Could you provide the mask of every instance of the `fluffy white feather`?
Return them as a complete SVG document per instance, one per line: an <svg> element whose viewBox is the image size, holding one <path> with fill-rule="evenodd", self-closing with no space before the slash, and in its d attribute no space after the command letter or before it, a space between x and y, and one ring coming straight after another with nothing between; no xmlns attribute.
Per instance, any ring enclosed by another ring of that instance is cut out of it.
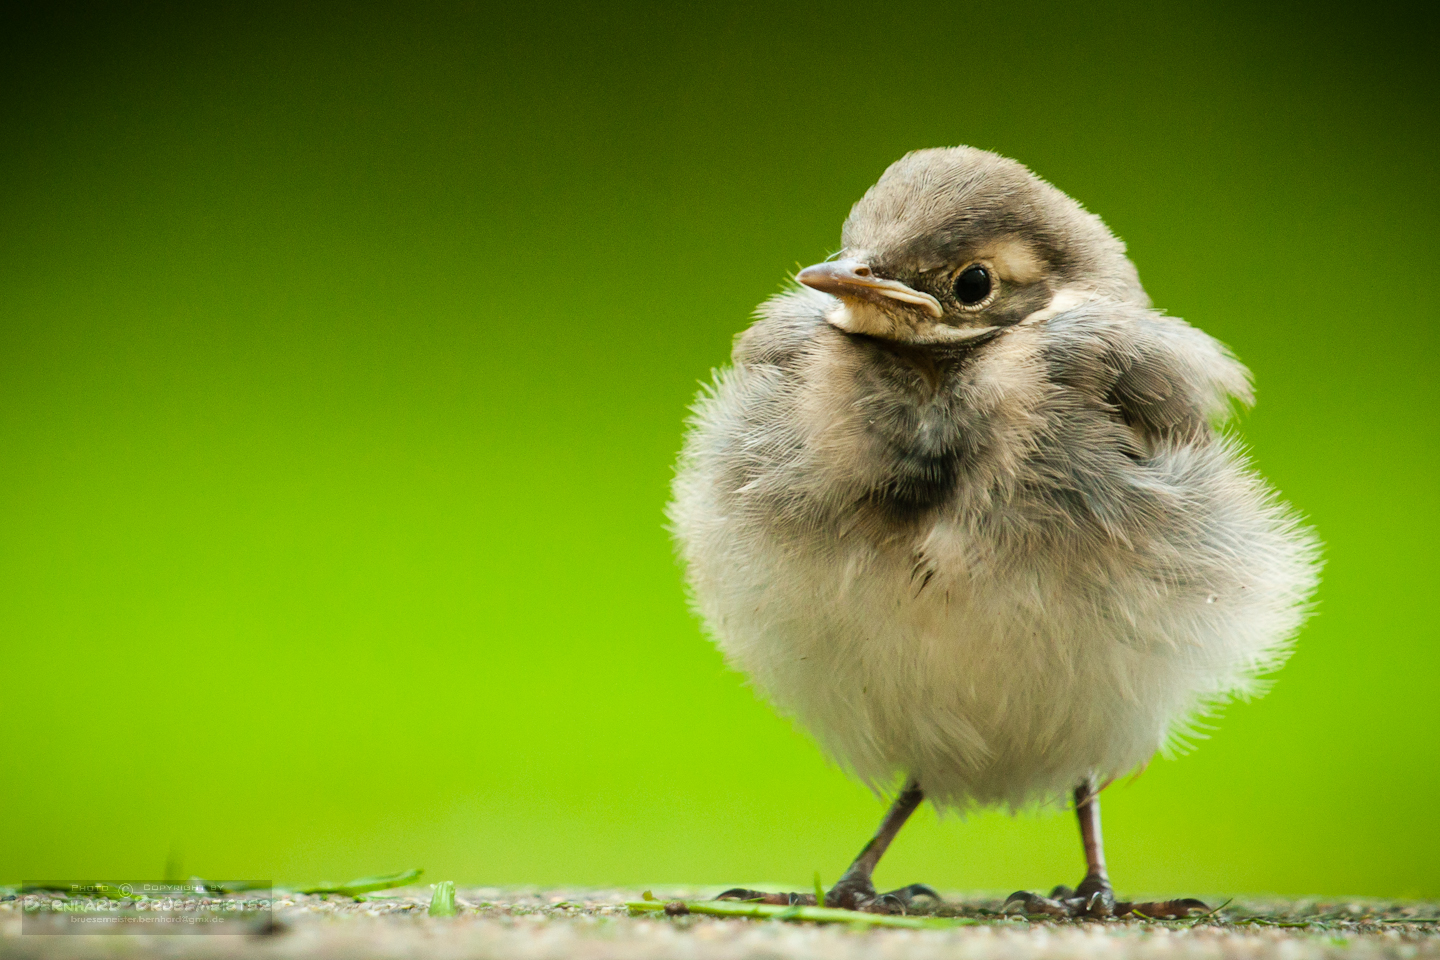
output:
<svg viewBox="0 0 1440 960"><path fill-rule="evenodd" d="M1011 202L1061 225L1051 232L1089 256L1035 253L1051 267L1042 300L1019 288L1005 291L1025 306L991 339L963 354L935 359L918 347L852 335L827 320L838 300L800 288L769 301L695 406L674 484L670 518L698 613L729 660L780 710L797 718L841 764L878 790L912 776L939 807L1057 801L1091 777L1098 783L1130 770L1188 733L1195 718L1228 698L1257 692L1257 680L1284 660L1315 582L1316 543L1250 468L1237 442L1214 430L1234 399L1249 400L1248 374L1220 344L1191 326L1151 310L1119 243L1073 202L1014 164L1038 193L1009 188L986 207L986 178L887 174L847 222L847 250L891 263L918 286L945 257L915 246L950 205L1000 215ZM938 182L956 196L918 202Z"/></svg>

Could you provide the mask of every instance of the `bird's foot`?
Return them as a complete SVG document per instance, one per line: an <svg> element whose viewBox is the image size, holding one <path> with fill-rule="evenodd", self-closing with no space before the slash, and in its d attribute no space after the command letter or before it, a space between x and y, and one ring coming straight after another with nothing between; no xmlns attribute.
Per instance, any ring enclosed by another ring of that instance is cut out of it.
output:
<svg viewBox="0 0 1440 960"><path fill-rule="evenodd" d="M1098 881L1087 877L1076 890L1063 885L1054 888L1047 897L1019 890L1007 898L1003 911L1012 912L1013 907L1028 915L1044 915L1059 918L1079 918L1102 919L1136 914L1154 919L1170 919L1187 917L1194 911L1204 911L1210 909L1203 901L1191 898L1162 901L1134 902L1117 900L1108 881Z"/></svg>
<svg viewBox="0 0 1440 960"><path fill-rule="evenodd" d="M825 896L825 906L876 913L901 914L912 912L916 899L931 898L937 905L944 902L936 890L924 884L914 884L884 893L877 893L869 878L842 878ZM740 888L734 888L718 895L716 900L741 900L783 905L816 905L817 901L814 893L768 893Z"/></svg>
<svg viewBox="0 0 1440 960"><path fill-rule="evenodd" d="M854 878L844 877L825 895L826 906L879 913L909 913L918 898L927 898L939 906L943 901L939 893L930 886L923 884L913 884L884 893L877 893L869 877Z"/></svg>

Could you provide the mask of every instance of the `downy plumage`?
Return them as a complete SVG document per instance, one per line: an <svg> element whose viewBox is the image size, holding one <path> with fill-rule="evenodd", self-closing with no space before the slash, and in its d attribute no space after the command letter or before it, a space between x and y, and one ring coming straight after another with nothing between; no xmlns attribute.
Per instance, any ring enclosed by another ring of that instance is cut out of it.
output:
<svg viewBox="0 0 1440 960"><path fill-rule="evenodd" d="M1238 442L1219 429L1235 404L1251 402L1248 371L1214 338L1153 308L1122 245L1097 217L1011 159L962 147L914 152L893 164L845 221L840 254L799 274L800 286L769 300L695 405L674 485L670 516L696 609L726 656L780 710L797 718L836 760L878 790L908 781L941 808L1093 798L1095 789L1184 737L1196 718L1230 697L1257 692L1260 679L1283 661L1316 581L1316 542L1248 465Z"/></svg>

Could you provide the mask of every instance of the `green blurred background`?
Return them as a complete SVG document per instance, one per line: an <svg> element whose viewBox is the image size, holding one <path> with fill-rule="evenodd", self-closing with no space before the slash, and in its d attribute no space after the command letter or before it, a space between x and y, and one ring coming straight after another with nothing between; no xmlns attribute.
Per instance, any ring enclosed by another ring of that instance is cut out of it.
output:
<svg viewBox="0 0 1440 960"><path fill-rule="evenodd" d="M430 878L476 883L791 882L838 875L883 809L728 672L687 611L661 516L687 403L753 309L795 268L831 253L850 203L906 149L966 142L1017 157L1103 216L1128 243L1155 302L1227 341L1257 374L1260 404L1240 425L1262 467L1328 543L1319 610L1268 698L1231 708L1197 750L1105 795L1112 872L1122 891L1440 895L1440 700L1436 617L1437 443L1437 77L1434 16L1372 4L1359 11L827 3L799 9L372 7L64 7L7 11L0 54L0 691L10 729L0 741L0 881L158 880L168 856L210 878L337 879L422 865ZM1079 879L1081 856L1069 816L944 818L924 812L881 865L879 881L1007 890Z"/></svg>

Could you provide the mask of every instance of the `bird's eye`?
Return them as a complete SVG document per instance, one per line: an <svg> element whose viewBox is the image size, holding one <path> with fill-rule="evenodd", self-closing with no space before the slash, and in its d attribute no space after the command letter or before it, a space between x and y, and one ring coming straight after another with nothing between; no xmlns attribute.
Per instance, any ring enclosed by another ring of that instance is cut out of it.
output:
<svg viewBox="0 0 1440 960"><path fill-rule="evenodd" d="M972 264L959 273L954 282L954 294L961 304L970 307L977 306L986 300L991 294L993 285L989 270L981 264Z"/></svg>

